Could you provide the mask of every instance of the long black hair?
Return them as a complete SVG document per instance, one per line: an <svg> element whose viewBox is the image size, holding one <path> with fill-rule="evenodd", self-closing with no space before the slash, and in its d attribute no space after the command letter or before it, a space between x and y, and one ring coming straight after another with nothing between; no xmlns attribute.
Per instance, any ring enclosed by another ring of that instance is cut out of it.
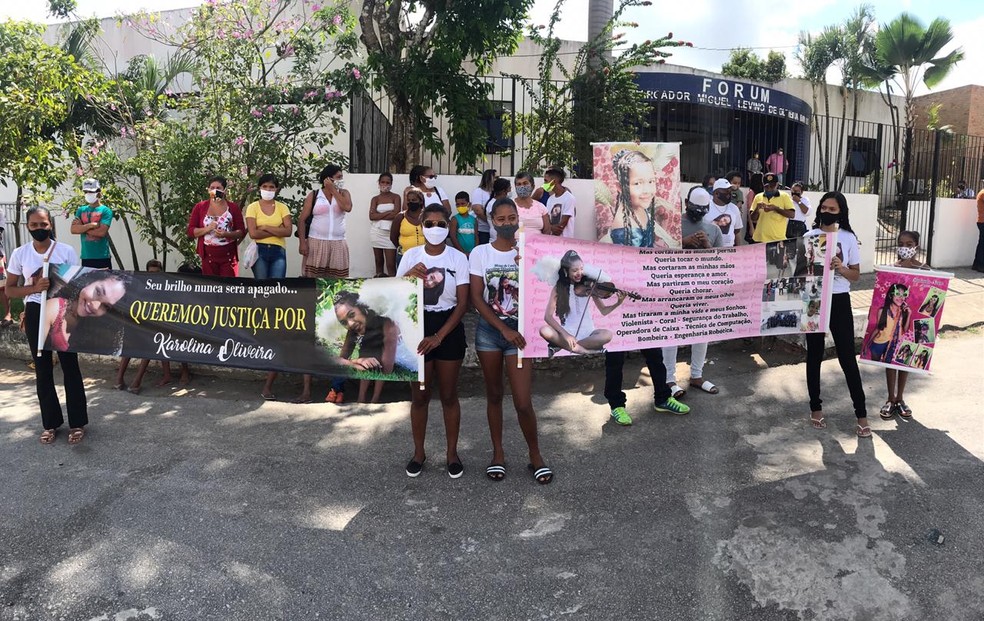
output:
<svg viewBox="0 0 984 621"><path fill-rule="evenodd" d="M886 293L883 305L880 311L877 326L879 330L883 330L887 324L889 310L893 303L894 297L900 292L908 292L908 287L903 283L897 282L890 285ZM908 309L903 309L901 320L903 324L907 323L908 315Z"/></svg>
<svg viewBox="0 0 984 621"><path fill-rule="evenodd" d="M559 320L563 324L570 313L570 288L573 283L570 278L570 268L577 262L584 262L575 250L568 250L562 257L558 271L558 279L555 287L557 298L556 313ZM590 287L595 281L589 278L584 274L579 284Z"/></svg>
<svg viewBox="0 0 984 621"><path fill-rule="evenodd" d="M414 185L419 182L422 182L421 178L424 173L429 167L422 165L417 165L413 166L408 176L410 185Z"/></svg>
<svg viewBox="0 0 984 621"><path fill-rule="evenodd" d="M813 228L818 229L821 225L820 216L822 203L832 197L838 204L840 209L839 220L839 229L848 231L857 238L856 234L851 227L849 220L849 209L846 197L841 192L833 191L829 191L822 196L819 201L815 218L813 224Z"/></svg>
<svg viewBox="0 0 984 621"><path fill-rule="evenodd" d="M72 332L71 343L74 351L81 351L119 355L122 350L124 327L129 321L126 317L126 310L129 306L126 292L124 297L103 315L98 317L77 318L78 322ZM118 280L127 292L132 282L132 275L127 272L92 269L84 271L76 277L66 281L53 270L50 275L52 284L52 298L66 300L66 313L75 314L79 297L83 289L94 283L107 280Z"/></svg>
<svg viewBox="0 0 984 621"><path fill-rule="evenodd" d="M613 171L616 175L619 185L619 191L616 197L615 206L622 206L622 224L625 229L631 229L634 216L630 201L629 174L630 168L636 164L645 163L652 166L652 159L640 151L631 149L618 151L613 159ZM656 196L655 192L652 199L646 210L648 218L646 226L651 230L654 224Z"/></svg>

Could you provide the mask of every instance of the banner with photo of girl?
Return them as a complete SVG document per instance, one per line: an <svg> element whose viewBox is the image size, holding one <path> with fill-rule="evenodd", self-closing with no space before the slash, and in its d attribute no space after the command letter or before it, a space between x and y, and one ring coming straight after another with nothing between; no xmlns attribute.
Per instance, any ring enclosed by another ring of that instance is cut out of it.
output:
<svg viewBox="0 0 984 621"><path fill-rule="evenodd" d="M702 250L659 250L540 235L521 238L522 273L521 330L528 343L522 354L527 358L620 351L758 336L827 331L833 273L828 269L827 246L836 247L836 234L764 244Z"/></svg>
<svg viewBox="0 0 984 621"><path fill-rule="evenodd" d="M672 249L682 249L681 219L682 205L680 194L680 143L630 143L593 143L593 175L595 182L595 197L597 240L618 245Z"/></svg>
<svg viewBox="0 0 984 621"><path fill-rule="evenodd" d="M415 381L422 379L423 363L415 348L422 338L423 281L389 278L367 279L284 279L273 281L180 274L103 270L55 264L49 270L51 285L42 313L40 329L44 349L165 360L188 363L388 381Z"/></svg>
<svg viewBox="0 0 984 621"><path fill-rule="evenodd" d="M876 280L859 362L927 375L930 370L949 282L953 274L923 269L912 269L876 265Z"/></svg>

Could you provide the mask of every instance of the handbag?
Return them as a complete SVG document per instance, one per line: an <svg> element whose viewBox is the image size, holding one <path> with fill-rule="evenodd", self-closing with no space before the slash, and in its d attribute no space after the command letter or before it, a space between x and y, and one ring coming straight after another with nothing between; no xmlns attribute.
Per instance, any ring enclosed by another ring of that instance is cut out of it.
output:
<svg viewBox="0 0 984 621"><path fill-rule="evenodd" d="M252 268L258 258L258 248L255 241L251 241L250 243L244 251L241 263L248 268Z"/></svg>

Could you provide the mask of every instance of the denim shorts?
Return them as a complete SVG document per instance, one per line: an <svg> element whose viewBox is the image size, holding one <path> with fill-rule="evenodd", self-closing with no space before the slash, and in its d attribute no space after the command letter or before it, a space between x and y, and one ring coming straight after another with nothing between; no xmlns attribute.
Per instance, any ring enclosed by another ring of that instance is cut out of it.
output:
<svg viewBox="0 0 984 621"><path fill-rule="evenodd" d="M518 355L518 349L511 343L505 339L500 331L491 325L480 316L478 320L475 339L475 348L477 352L496 351L501 351L505 356ZM504 321L508 327L514 330L518 330L518 322L514 319L508 319Z"/></svg>

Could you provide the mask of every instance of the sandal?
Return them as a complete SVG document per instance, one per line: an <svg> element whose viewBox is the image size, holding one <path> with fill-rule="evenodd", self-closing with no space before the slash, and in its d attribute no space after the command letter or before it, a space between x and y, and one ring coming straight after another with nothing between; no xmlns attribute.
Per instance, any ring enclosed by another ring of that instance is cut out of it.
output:
<svg viewBox="0 0 984 621"><path fill-rule="evenodd" d="M861 438L868 438L872 437L871 428L867 426L856 425L857 431L857 436Z"/></svg>
<svg viewBox="0 0 984 621"><path fill-rule="evenodd" d="M506 475L506 469L504 464L492 463L486 468L486 475L490 480L497 481L502 481Z"/></svg>
<svg viewBox="0 0 984 621"><path fill-rule="evenodd" d="M528 464L528 469L533 471L533 478L538 484L545 485L551 483L554 475L551 469L546 466L536 469L535 470L533 464Z"/></svg>
<svg viewBox="0 0 984 621"><path fill-rule="evenodd" d="M814 418L811 414L810 421L814 429L824 429L826 426L825 419L822 415L820 418Z"/></svg>
<svg viewBox="0 0 984 621"><path fill-rule="evenodd" d="M45 429L40 436L39 440L41 444L51 444L54 442L57 435L57 429Z"/></svg>
<svg viewBox="0 0 984 621"><path fill-rule="evenodd" d="M706 380L702 380L702 378L698 378L690 381L690 386L699 388L705 392L711 394L719 394L719 388L711 382Z"/></svg>
<svg viewBox="0 0 984 621"><path fill-rule="evenodd" d="M671 394L674 399L680 399L686 395L686 390L682 388L675 383L668 384Z"/></svg>
<svg viewBox="0 0 984 621"><path fill-rule="evenodd" d="M911 418L912 414L912 410L904 401L900 400L895 405L896 409L896 413L903 418Z"/></svg>
<svg viewBox="0 0 984 621"><path fill-rule="evenodd" d="M265 400L270 401L277 401L277 400L276 396L272 393L261 393L261 397Z"/></svg>
<svg viewBox="0 0 984 621"><path fill-rule="evenodd" d="M879 412L880 418L885 420L889 420L893 418L895 414L895 404L889 399L881 408Z"/></svg>
<svg viewBox="0 0 984 621"><path fill-rule="evenodd" d="M68 443L71 445L75 445L80 443L85 436L85 432L84 428L72 428L68 436Z"/></svg>

